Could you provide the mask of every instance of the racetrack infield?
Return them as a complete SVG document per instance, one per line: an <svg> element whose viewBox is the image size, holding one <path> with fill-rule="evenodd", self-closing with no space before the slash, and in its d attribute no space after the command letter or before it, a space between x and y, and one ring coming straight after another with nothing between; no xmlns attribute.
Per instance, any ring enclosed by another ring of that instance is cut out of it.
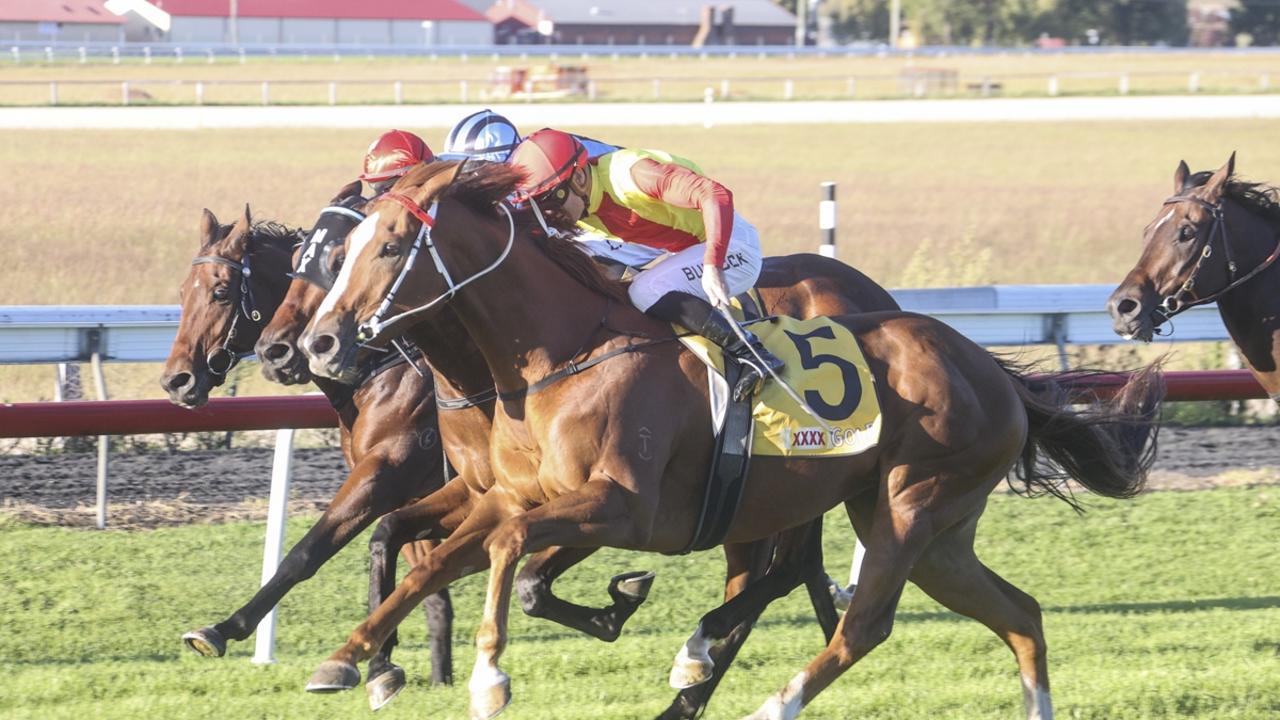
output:
<svg viewBox="0 0 1280 720"><path fill-rule="evenodd" d="M112 453L110 463L108 525L117 529L139 529L162 526L261 519L266 515L272 451L264 447L228 450L130 453ZM1157 458L1150 484L1152 490L1190 490L1229 486L1280 485L1280 426L1244 426L1240 427L1166 427L1161 430ZM0 456L0 511L34 524L91 527L94 523L96 452L33 455L13 454ZM320 512L346 477L346 468L338 449L301 449L294 452L290 514Z"/></svg>

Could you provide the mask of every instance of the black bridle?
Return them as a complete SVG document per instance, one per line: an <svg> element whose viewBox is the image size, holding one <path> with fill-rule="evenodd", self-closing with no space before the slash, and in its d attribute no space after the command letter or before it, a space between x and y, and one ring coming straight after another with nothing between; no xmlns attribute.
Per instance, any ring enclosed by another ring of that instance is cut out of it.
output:
<svg viewBox="0 0 1280 720"><path fill-rule="evenodd" d="M1164 297L1155 311L1166 321L1188 309L1211 302L1246 282L1273 264L1280 255L1280 239L1269 256L1257 266L1242 276L1237 277L1238 267L1232 255L1225 214L1225 197L1213 203L1191 195L1176 195L1167 199L1163 204L1167 205L1185 202L1195 203L1208 211L1212 219L1207 238L1188 276L1175 292ZM1214 240L1220 237L1229 280L1226 286L1203 297L1198 296L1194 289L1195 282L1206 261L1213 255ZM1184 301L1182 297L1190 295L1190 301Z"/></svg>
<svg viewBox="0 0 1280 720"><path fill-rule="evenodd" d="M251 279L252 273L250 265L251 250L247 238L243 259L238 261L215 255L198 256L192 260L192 265L211 264L219 264L230 268L239 275L239 295L228 332L220 345L206 355L206 365L210 373L223 377L236 366L240 360L253 354L252 348L236 349L235 345L239 328L239 323L242 318L257 325L261 325L262 315L255 305L251 287Z"/></svg>

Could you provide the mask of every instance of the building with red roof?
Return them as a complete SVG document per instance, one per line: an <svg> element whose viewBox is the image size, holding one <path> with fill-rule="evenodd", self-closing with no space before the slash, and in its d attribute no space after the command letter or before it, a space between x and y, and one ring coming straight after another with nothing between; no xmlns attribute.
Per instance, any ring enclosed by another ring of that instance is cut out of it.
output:
<svg viewBox="0 0 1280 720"><path fill-rule="evenodd" d="M0 41L15 42L33 41L56 42L120 42L124 40L124 20L105 10L101 0L0 0Z"/></svg>
<svg viewBox="0 0 1280 720"><path fill-rule="evenodd" d="M277 45L322 45L385 46L416 48L444 45L487 45L493 42L493 25L484 15L456 0L152 0L172 17L171 31L161 38L177 44L222 43Z"/></svg>

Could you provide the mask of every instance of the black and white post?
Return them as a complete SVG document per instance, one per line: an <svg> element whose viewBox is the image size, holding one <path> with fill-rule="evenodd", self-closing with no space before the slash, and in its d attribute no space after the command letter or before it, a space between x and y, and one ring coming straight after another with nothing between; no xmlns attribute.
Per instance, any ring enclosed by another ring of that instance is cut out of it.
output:
<svg viewBox="0 0 1280 720"><path fill-rule="evenodd" d="M836 258L835 234L836 230L836 203L835 199L836 183L831 181L821 183L823 198L819 204L819 225L822 235L822 240L818 253L825 257Z"/></svg>

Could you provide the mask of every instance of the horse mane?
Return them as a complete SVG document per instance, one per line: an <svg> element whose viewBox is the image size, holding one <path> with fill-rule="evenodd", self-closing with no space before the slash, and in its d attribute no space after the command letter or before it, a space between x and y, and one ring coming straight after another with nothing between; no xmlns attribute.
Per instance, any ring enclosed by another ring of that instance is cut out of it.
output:
<svg viewBox="0 0 1280 720"><path fill-rule="evenodd" d="M292 246L304 240L306 231L304 228L294 227L272 220L260 220L251 222L248 236L248 240L258 240L266 243ZM208 253L216 245L220 244L226 240L234 227L234 223L221 225L217 242L207 246L202 252Z"/></svg>
<svg viewBox="0 0 1280 720"><path fill-rule="evenodd" d="M1228 179L1225 190L1227 197L1239 202L1275 224L1280 225L1280 189L1262 182L1249 182L1232 177ZM1201 171L1189 176L1183 187L1183 192L1205 185L1213 174L1213 171Z"/></svg>
<svg viewBox="0 0 1280 720"><path fill-rule="evenodd" d="M531 208L521 208L512 213L520 228L528 234L540 250L575 280L589 289L616 300L629 302L627 286L606 276L596 262L586 253L574 246L573 241L564 237L551 237L542 232L533 215ZM522 171L504 163L479 163L474 168L464 166L452 183L439 194L440 199L452 198L479 212L491 213L495 205L509 197L524 176ZM558 223L544 215L548 225L562 234L570 237L578 232L575 224Z"/></svg>

